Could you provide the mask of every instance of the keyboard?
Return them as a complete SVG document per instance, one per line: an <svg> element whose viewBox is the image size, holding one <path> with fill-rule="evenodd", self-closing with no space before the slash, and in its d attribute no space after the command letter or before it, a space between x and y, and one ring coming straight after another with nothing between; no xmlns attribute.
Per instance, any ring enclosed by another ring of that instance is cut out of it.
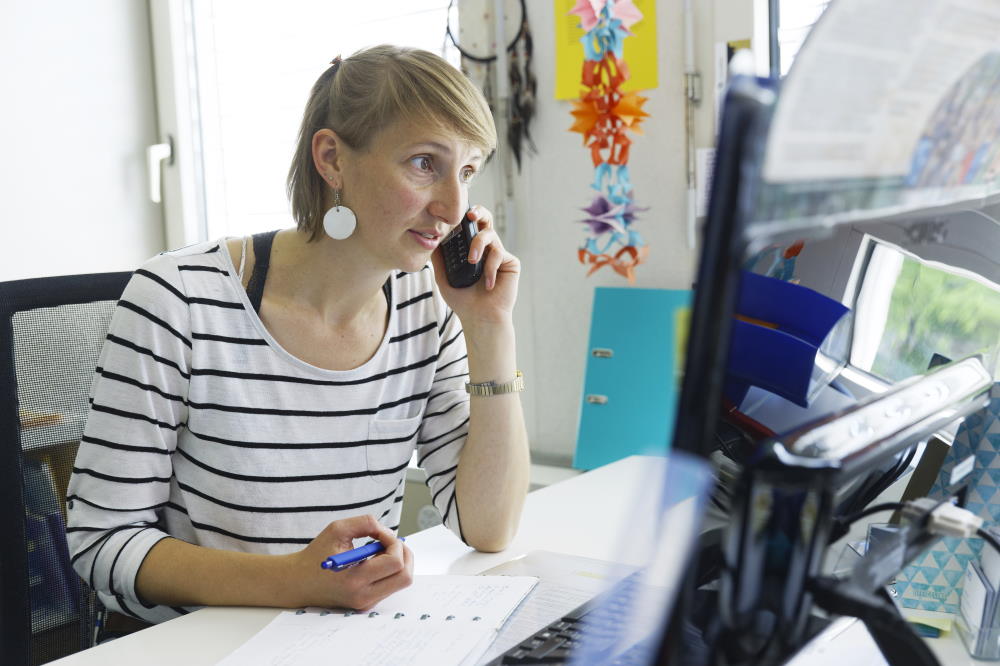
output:
<svg viewBox="0 0 1000 666"><path fill-rule="evenodd" d="M590 613L595 610L598 603L596 598L583 604L566 615L552 622L490 662L486 666L496 666L512 664L559 664L568 663L572 650L578 647L583 635L583 620Z"/></svg>
<svg viewBox="0 0 1000 666"><path fill-rule="evenodd" d="M582 604L569 613L539 630L485 665L492 666L523 664L569 664L575 657L580 664L600 664L604 666L628 666L650 664L658 646L658 641L642 641L623 649L620 644L638 586L638 574L632 574L621 581L610 591Z"/></svg>

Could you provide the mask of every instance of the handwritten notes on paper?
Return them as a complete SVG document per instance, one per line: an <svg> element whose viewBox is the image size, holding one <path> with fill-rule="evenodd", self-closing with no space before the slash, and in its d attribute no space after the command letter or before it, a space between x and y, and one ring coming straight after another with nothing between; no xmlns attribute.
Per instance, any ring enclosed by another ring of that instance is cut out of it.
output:
<svg viewBox="0 0 1000 666"><path fill-rule="evenodd" d="M537 582L537 578L522 576L417 576L411 586L387 598L367 612L333 611L310 609L283 612L247 642L220 662L217 666L292 666L298 664L326 663L332 659L338 662L369 666L404 664L435 666L472 664L485 652L510 614Z"/></svg>

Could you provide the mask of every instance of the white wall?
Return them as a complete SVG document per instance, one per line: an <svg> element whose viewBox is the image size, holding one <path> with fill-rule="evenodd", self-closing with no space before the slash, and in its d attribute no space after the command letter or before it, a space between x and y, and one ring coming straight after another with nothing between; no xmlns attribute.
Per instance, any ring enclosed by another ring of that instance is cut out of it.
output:
<svg viewBox="0 0 1000 666"><path fill-rule="evenodd" d="M0 280L134 268L139 262L164 248L161 215L146 195L145 147L157 140L146 4L135 0L16 0L0 3L0 144L4 148L0 163Z"/></svg>

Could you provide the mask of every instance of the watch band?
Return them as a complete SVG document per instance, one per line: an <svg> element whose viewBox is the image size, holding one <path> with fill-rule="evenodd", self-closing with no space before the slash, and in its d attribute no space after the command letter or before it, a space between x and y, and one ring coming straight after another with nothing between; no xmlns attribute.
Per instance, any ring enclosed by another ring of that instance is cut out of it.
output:
<svg viewBox="0 0 1000 666"><path fill-rule="evenodd" d="M466 383L466 390L470 395L479 396L489 396L509 393L520 392L526 389L522 372L518 370L513 381L502 383L497 383L493 381L482 383Z"/></svg>

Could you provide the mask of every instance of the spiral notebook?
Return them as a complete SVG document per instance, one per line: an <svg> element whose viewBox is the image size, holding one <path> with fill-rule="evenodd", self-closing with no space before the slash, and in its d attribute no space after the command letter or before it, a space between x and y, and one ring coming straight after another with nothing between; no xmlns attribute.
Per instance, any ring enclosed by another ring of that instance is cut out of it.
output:
<svg viewBox="0 0 1000 666"><path fill-rule="evenodd" d="M284 666L325 663L335 654L338 663L366 666L397 664L439 666L475 664L488 648L509 616L536 584L538 578L523 576L444 576L416 576L411 586L392 595L367 612L358 612L312 608L282 612L258 633L220 662L216 666Z"/></svg>

